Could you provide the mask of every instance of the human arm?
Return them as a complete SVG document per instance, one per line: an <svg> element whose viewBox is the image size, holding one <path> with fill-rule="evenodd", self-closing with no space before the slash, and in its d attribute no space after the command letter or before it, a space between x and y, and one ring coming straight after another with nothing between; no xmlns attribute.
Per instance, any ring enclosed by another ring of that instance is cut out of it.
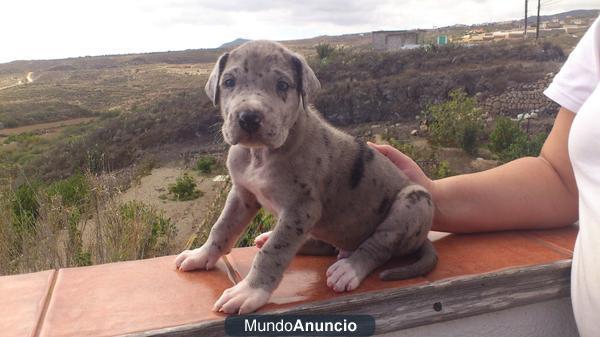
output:
<svg viewBox="0 0 600 337"><path fill-rule="evenodd" d="M563 107L557 116L553 128L538 157L528 157L519 159L486 171L456 176L433 181L426 176L416 163L390 146L371 145L389 158L413 180L427 188L432 194L436 207L436 213L432 230L458 233L521 229L547 228L558 227L572 224L578 218L578 193L568 153L568 135L575 114Z"/></svg>

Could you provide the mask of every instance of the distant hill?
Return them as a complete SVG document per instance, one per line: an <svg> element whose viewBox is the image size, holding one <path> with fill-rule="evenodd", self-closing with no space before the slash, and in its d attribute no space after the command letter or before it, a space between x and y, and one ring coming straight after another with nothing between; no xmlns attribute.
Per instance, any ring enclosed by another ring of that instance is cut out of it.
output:
<svg viewBox="0 0 600 337"><path fill-rule="evenodd" d="M540 15L540 22L555 20L554 19L562 20L566 19L570 17L587 18L592 17L598 17L600 14L600 9L583 9L579 10L575 10L549 15ZM538 18L535 16L531 16L527 18L529 22L534 22ZM543 5L542 8L543 10Z"/></svg>
<svg viewBox="0 0 600 337"><path fill-rule="evenodd" d="M76 57L64 59L46 60L22 60L5 63L0 63L0 77L30 71L38 72L50 70L59 70L64 67L73 67L77 69L101 69L119 67L125 65L144 65L157 63L178 64L205 63L213 62L222 53L222 49L230 49L251 40L243 38L239 38L223 44L218 48L199 49L131 54ZM298 52L307 53L314 53L314 46L320 43L324 43L336 45L368 47L371 43L370 32L332 36L319 36L303 39L280 41ZM600 9L590 9L586 10L576 10L550 15L540 16L541 21L547 21L556 18L562 20L568 17L597 17L600 13ZM467 27L473 27L482 26L483 24L468 25L457 24L452 26L442 27L437 29L463 29ZM523 18L506 22L514 24L522 24ZM537 17L531 15L527 21L534 23ZM489 23L493 25L503 24L501 23ZM58 66L59 68L51 69Z"/></svg>
<svg viewBox="0 0 600 337"><path fill-rule="evenodd" d="M226 49L235 47L240 45L251 40L248 39L240 38L235 39L235 40L225 43L218 47L218 49Z"/></svg>

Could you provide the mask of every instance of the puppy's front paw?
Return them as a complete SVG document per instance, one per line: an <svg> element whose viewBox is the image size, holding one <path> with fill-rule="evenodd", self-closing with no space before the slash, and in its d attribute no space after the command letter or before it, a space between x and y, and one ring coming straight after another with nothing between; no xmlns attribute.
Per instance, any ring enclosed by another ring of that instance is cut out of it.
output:
<svg viewBox="0 0 600 337"><path fill-rule="evenodd" d="M351 291L357 288L362 281L364 277L350 261L346 258L339 260L329 267L326 273L327 277L327 286L338 292Z"/></svg>
<svg viewBox="0 0 600 337"><path fill-rule="evenodd" d="M263 289L251 287L245 279L233 287L225 290L221 297L216 302L212 310L222 312L229 314L237 313L238 314L245 314L253 312L267 303L267 302L270 297L271 293Z"/></svg>
<svg viewBox="0 0 600 337"><path fill-rule="evenodd" d="M272 232L273 231L269 231L259 235L254 239L254 243L256 247L260 249L268 240Z"/></svg>
<svg viewBox="0 0 600 337"><path fill-rule="evenodd" d="M203 269L208 270L213 268L220 257L220 253L215 249L211 249L211 246L206 244L201 247L193 250L186 250L181 253L176 257L175 262L177 268L182 271L189 271L197 269Z"/></svg>

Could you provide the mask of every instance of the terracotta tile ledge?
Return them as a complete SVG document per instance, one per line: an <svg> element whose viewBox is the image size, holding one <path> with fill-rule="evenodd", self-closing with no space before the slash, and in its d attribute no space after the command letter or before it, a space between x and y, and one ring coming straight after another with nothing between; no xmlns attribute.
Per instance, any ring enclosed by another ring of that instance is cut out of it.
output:
<svg viewBox="0 0 600 337"><path fill-rule="evenodd" d="M173 264L174 256L93 266L0 277L0 330L3 336L108 336L141 333L152 336L151 331L168 335L169 329L205 329L216 331L226 316L212 312L210 308L223 291L247 274L257 248L238 248L219 262L216 270L186 273L176 271ZM564 279L567 265L564 261L571 258L578 228L574 226L555 230L508 232L462 235L430 233L439 254L439 265L426 276L410 280L382 282L374 272L355 292L343 295L336 294L325 285L325 270L334 261L334 257L296 257L270 301L260 312L303 312L336 310L350 313L358 301L367 300L372 304L379 297L397 298L402 295L405 302L411 296L425 296L429 293L440 292L450 286L456 287L456 280L463 280L461 284L477 277L489 284L506 277L513 277L515 272L503 272L509 270L531 270L530 282L534 282L545 265L558 264L560 270L551 272ZM563 294L566 280L562 280L550 295L557 296ZM392 262L382 269L407 262L398 260ZM418 323L405 319L402 326Z"/></svg>

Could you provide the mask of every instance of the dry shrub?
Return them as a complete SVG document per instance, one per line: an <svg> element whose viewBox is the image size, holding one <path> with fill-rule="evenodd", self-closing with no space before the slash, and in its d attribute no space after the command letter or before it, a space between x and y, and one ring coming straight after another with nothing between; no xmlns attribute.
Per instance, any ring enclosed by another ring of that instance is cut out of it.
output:
<svg viewBox="0 0 600 337"><path fill-rule="evenodd" d="M0 274L9 274L29 272L55 268L79 266L168 255L174 252L174 239L176 235L176 226L160 212L154 208L139 202L121 203L117 197L121 191L116 177L111 174L97 176L89 173L84 176L90 192L85 195L85 199L73 204L66 202L61 194L52 194L42 187L35 189L35 199L38 205L37 214L28 227L20 227L16 221L14 207L15 190L7 188L1 192L0 205Z"/></svg>

